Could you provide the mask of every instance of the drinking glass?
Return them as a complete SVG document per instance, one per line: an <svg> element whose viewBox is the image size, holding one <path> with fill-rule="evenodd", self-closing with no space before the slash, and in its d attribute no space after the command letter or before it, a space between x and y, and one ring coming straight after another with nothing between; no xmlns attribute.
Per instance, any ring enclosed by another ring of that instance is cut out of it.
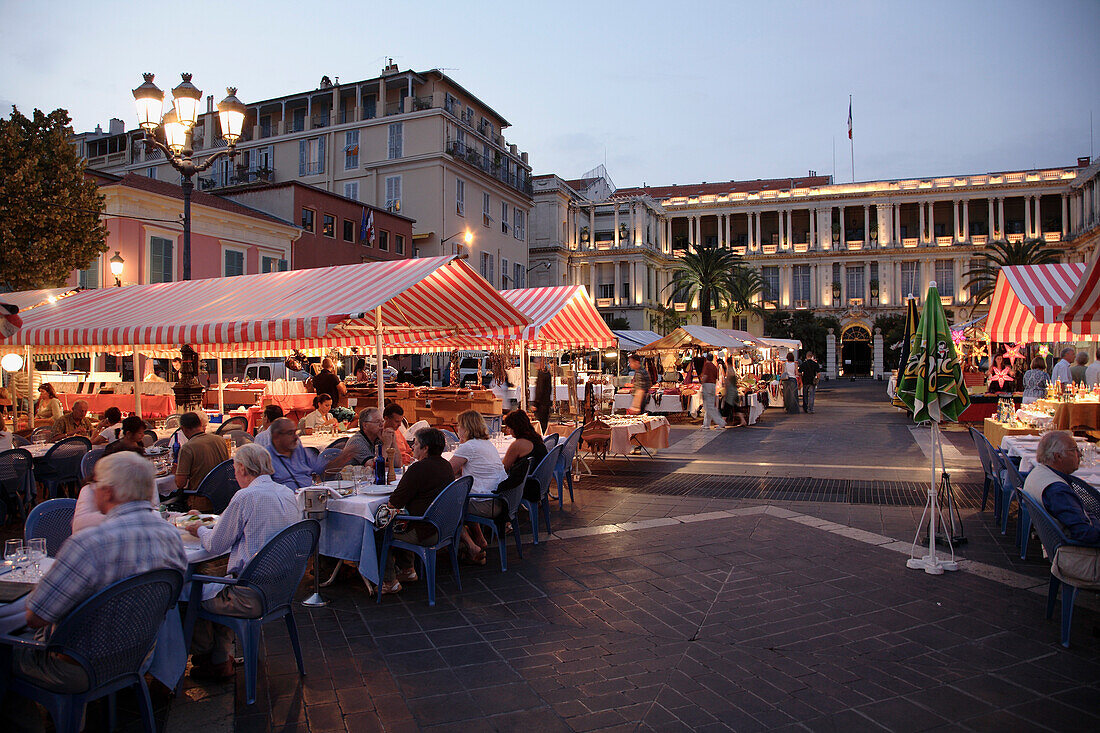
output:
<svg viewBox="0 0 1100 733"><path fill-rule="evenodd" d="M23 544L21 539L10 539L5 541L4 552L4 564L9 567L14 568L16 558L23 552Z"/></svg>
<svg viewBox="0 0 1100 733"><path fill-rule="evenodd" d="M36 581L41 578L42 572L40 563L47 557L46 542L46 538L36 538L29 540L26 546L28 559L32 566L32 573Z"/></svg>

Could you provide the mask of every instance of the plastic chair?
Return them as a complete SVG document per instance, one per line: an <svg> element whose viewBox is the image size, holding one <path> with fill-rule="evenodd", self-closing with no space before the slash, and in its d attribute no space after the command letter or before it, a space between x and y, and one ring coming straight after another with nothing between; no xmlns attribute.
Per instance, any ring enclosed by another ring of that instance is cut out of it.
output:
<svg viewBox="0 0 1100 733"><path fill-rule="evenodd" d="M438 551L449 547L453 570L457 586L461 591L461 582L457 554L467 501L474 477L466 476L455 480L440 492L421 516L399 516L399 521L417 521L433 525L438 536L434 545L420 545L393 538L395 522L391 522L386 528L379 557L379 577L384 578L387 557L392 548L404 549L418 556L424 569L429 595L429 606L435 606L436 555ZM383 593L379 592L377 602L381 603Z"/></svg>
<svg viewBox="0 0 1100 733"><path fill-rule="evenodd" d="M999 457L1004 474L1004 478L1000 484L998 494L1000 498L1000 526L1002 535L1007 534L1008 517L1012 499L1023 493L1023 486L1024 482L1016 466L1006 453L1002 451L995 451L995 455ZM1018 525L1022 524L1021 520Z"/></svg>
<svg viewBox="0 0 1100 733"><path fill-rule="evenodd" d="M983 492L981 509L984 513L989 492L1000 482L993 469L993 460L989 452L992 446L982 433L972 427L968 428L984 472ZM996 508L997 496L994 492L994 501Z"/></svg>
<svg viewBox="0 0 1100 733"><path fill-rule="evenodd" d="M14 448L0 453L0 491L3 497L15 499L15 503L21 517L26 515L32 495L34 482L33 473L33 458L29 452L21 448ZM7 501L0 505L4 508L6 518Z"/></svg>
<svg viewBox="0 0 1100 733"><path fill-rule="evenodd" d="M544 445L548 451L555 447L559 442L561 436L556 433L552 433L543 437L543 441Z"/></svg>
<svg viewBox="0 0 1100 733"><path fill-rule="evenodd" d="M147 428L143 436L142 442L145 447L151 447L156 444L157 440L159 440L157 432L153 429Z"/></svg>
<svg viewBox="0 0 1100 733"><path fill-rule="evenodd" d="M554 470L554 479L558 488L559 510L563 509L564 495L564 488L568 487L571 503L574 503L573 482L573 464L579 444L583 436L584 425L574 429L565 442Z"/></svg>
<svg viewBox="0 0 1100 733"><path fill-rule="evenodd" d="M349 440L349 436L344 436L334 440L326 446L326 450L333 449L338 449L342 450L346 445L347 441Z"/></svg>
<svg viewBox="0 0 1100 733"><path fill-rule="evenodd" d="M48 557L54 557L63 543L72 533L72 522L75 512L76 500L69 498L49 499L33 508L27 517L24 529L24 541L36 538L45 538Z"/></svg>
<svg viewBox="0 0 1100 733"><path fill-rule="evenodd" d="M1091 516L1100 516L1100 493L1085 481L1071 474L1069 484L1071 489L1075 492L1082 503L1087 514ZM1022 505L1020 513L1018 543L1020 547L1020 559L1026 559L1032 524L1026 505Z"/></svg>
<svg viewBox="0 0 1100 733"><path fill-rule="evenodd" d="M223 462L214 467L202 480L193 493L207 498L213 507L212 511L218 514L222 513L228 505L233 496L240 488L235 477L232 458Z"/></svg>
<svg viewBox="0 0 1100 733"><path fill-rule="evenodd" d="M445 429L439 429L446 439L445 452L454 450L460 442L460 440L456 433Z"/></svg>
<svg viewBox="0 0 1100 733"><path fill-rule="evenodd" d="M94 448L82 457L80 464L80 481L83 485L90 480L94 473L94 465L104 456L105 448Z"/></svg>
<svg viewBox="0 0 1100 733"><path fill-rule="evenodd" d="M32 431L30 438L32 443L38 440L44 440L48 442L53 440L53 429L49 426L43 426Z"/></svg>
<svg viewBox="0 0 1100 733"><path fill-rule="evenodd" d="M154 444L155 447L170 447L171 437L162 438L157 440Z"/></svg>
<svg viewBox="0 0 1100 733"><path fill-rule="evenodd" d="M41 704L48 709L58 733L78 733L87 702L110 695L111 729L115 728L113 693L135 685L144 730L155 733L156 729L152 706L143 671L146 659L169 610L177 602L183 582L183 575L178 570L160 569L121 580L103 589L79 605L61 620L46 643L7 635L0 636L0 641L13 647L62 653L79 665L88 677L89 689L81 693L70 694L47 691L33 682L13 673L9 683L11 690Z"/></svg>
<svg viewBox="0 0 1100 733"><path fill-rule="evenodd" d="M504 514L494 518L490 518L467 514L464 521L468 523L477 523L490 529L490 540L495 539L500 558L502 573L507 570L507 554L505 536L505 522L511 522L518 556L522 559L522 549L517 517L518 510L522 502L523 492L530 475L531 463L530 456L516 461L509 473L508 478L491 494L470 494L468 499L498 499L504 501L506 506Z"/></svg>
<svg viewBox="0 0 1100 733"><path fill-rule="evenodd" d="M257 591L264 604L257 618L243 618L220 615L206 611L199 602L188 602L185 626L186 647L190 648L195 620L200 617L233 629L241 643L245 664L246 703L255 704L258 657L263 624L280 619L285 621L300 675L305 674L300 644L291 606L294 594L300 584L305 572L307 562L317 544L320 532L320 523L314 519L307 519L296 523L276 534L264 546L247 564L236 579L192 574L189 598L197 599L202 597L202 586L207 583L245 588Z"/></svg>
<svg viewBox="0 0 1100 733"><path fill-rule="evenodd" d="M331 461L342 453L342 448L335 448L330 446L319 453L319 458L327 462Z"/></svg>
<svg viewBox="0 0 1100 733"><path fill-rule="evenodd" d="M236 448L254 442L253 436L244 430L232 430L226 433L232 440Z"/></svg>
<svg viewBox="0 0 1100 733"><path fill-rule="evenodd" d="M223 435L235 430L246 431L248 426L248 421L244 418L239 416L235 416L224 420L216 430L215 434L219 435Z"/></svg>
<svg viewBox="0 0 1100 733"><path fill-rule="evenodd" d="M533 472L527 483L528 486L535 485L538 489L538 500L533 500L525 497L522 502L528 509L530 516L532 529L533 543L538 545L538 523L541 508L545 521L547 534L551 534L550 517L549 488L553 477L554 470L559 460L564 446L560 445L550 450Z"/></svg>
<svg viewBox="0 0 1100 733"><path fill-rule="evenodd" d="M81 462L85 454L91 450L91 443L86 437L74 436L55 443L47 452L39 464L35 473L36 479L45 485L51 498L56 498L56 494L62 484L69 483L79 483Z"/></svg>
<svg viewBox="0 0 1100 733"><path fill-rule="evenodd" d="M31 441L26 438L22 436L17 434L13 434L13 447L17 448L31 445Z"/></svg>
<svg viewBox="0 0 1100 733"><path fill-rule="evenodd" d="M1032 523L1047 554L1053 564L1058 549L1064 545L1075 546L1085 546L1080 543L1068 539L1060 527L1041 504L1028 494L1021 493L1020 497L1022 505L1026 506ZM1046 618L1051 619L1057 598L1059 588L1065 586L1062 601L1061 646L1068 648L1074 603L1079 589L1058 579L1052 572L1048 588Z"/></svg>
<svg viewBox="0 0 1100 733"><path fill-rule="evenodd" d="M174 431L179 428L180 414L174 414L168 416L165 420L164 430Z"/></svg>

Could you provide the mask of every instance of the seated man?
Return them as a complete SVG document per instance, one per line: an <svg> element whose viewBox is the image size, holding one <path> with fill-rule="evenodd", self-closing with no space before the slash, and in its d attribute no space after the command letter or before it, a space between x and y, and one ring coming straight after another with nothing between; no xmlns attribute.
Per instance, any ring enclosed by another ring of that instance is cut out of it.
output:
<svg viewBox="0 0 1100 733"><path fill-rule="evenodd" d="M307 434L307 430L311 432L322 425L337 426L337 421L331 414L331 409L333 405L332 399L328 394L320 393L313 400L314 410L303 417L298 424L298 430L300 434Z"/></svg>
<svg viewBox="0 0 1100 733"><path fill-rule="evenodd" d="M400 459L396 466L406 466L414 460L412 450L405 435L404 418L404 409L395 402L387 406L383 412L384 427L383 432L383 442L389 438L397 449Z"/></svg>
<svg viewBox="0 0 1100 733"><path fill-rule="evenodd" d="M273 536L301 519L294 492L285 486L274 482L271 477L273 470L271 458L267 450L255 444L247 444L238 448L233 459L234 473L241 488L233 497L214 528L205 527L198 522L189 523L187 530L199 539L204 549L216 555L230 553L226 572L235 577ZM200 619L195 626L192 646L193 666L190 674L193 679L226 679L234 675L233 633L229 628ZM217 614L251 618L256 617L262 612L263 602L251 589L226 586L214 597L202 602L204 609Z"/></svg>
<svg viewBox="0 0 1100 733"><path fill-rule="evenodd" d="M1057 578L1080 588L1100 589L1100 517L1089 513L1071 483L1070 475L1078 469L1080 464L1080 453L1072 434L1067 431L1052 431L1043 435L1039 442L1036 454L1037 466L1027 475L1023 490L1036 501L1041 501L1045 509L1062 528L1069 539L1089 545L1089 547L1066 546L1060 547L1052 561L1051 573ZM1078 481L1081 491L1092 491L1094 499L1100 500L1100 495Z"/></svg>
<svg viewBox="0 0 1100 733"><path fill-rule="evenodd" d="M311 486L313 474L322 475L327 466L325 461L304 447L298 439L297 430L292 420L284 417L276 419L269 429L271 445L267 449L272 460L273 470L272 478L274 482L296 489ZM337 457L329 466L336 468L342 467L347 461L333 466L341 457Z"/></svg>
<svg viewBox="0 0 1100 733"><path fill-rule="evenodd" d="M393 442L387 444L383 436L385 421L377 407L367 407L360 411L358 421L359 430L349 438L341 455L336 458L330 468L338 468L348 464L374 466L373 460L377 454L378 445L383 447L383 455Z"/></svg>
<svg viewBox="0 0 1100 733"><path fill-rule="evenodd" d="M256 434L254 442L264 447L270 447L271 443L271 434L269 428L274 421L285 416L283 408L274 404L265 405L262 415L261 424Z"/></svg>
<svg viewBox="0 0 1100 733"><path fill-rule="evenodd" d="M52 425L54 440L60 440L67 437L80 436L92 438L95 432L95 427L91 419L87 416L88 410L88 403L84 400L77 400L73 405L72 410L64 415Z"/></svg>
<svg viewBox="0 0 1100 733"><path fill-rule="evenodd" d="M229 458L224 437L206 433L201 419L194 411L180 416L180 430L186 438L186 442L180 447L175 473L177 489L195 492L202 481L212 469ZM188 506L199 511L211 511L212 507L205 497L190 495L188 499Z"/></svg>
<svg viewBox="0 0 1100 733"><path fill-rule="evenodd" d="M74 608L98 591L119 580L152 570L168 568L185 572L187 560L178 530L151 510L155 489L154 468L151 462L129 451L103 458L95 465L95 506L107 517L102 523L72 536L63 543L52 566L28 598L26 616L28 627L39 628L55 624ZM86 689L88 681L82 669L64 656L32 650L16 650L13 654L13 671L53 690L75 692Z"/></svg>
<svg viewBox="0 0 1100 733"><path fill-rule="evenodd" d="M444 435L436 428L425 428L417 433L413 442L413 453L415 460L404 473L399 483L387 502L393 510L406 509L411 515L421 515L427 510L431 503L455 478L451 464L441 456L446 443ZM409 553L395 549L390 551L387 561L385 575L378 591L383 594L393 594L401 591L401 581L411 582L418 579L413 566L413 556ZM402 532L394 532L394 539L416 544L431 544L437 539L435 530L428 524L418 525L414 523Z"/></svg>

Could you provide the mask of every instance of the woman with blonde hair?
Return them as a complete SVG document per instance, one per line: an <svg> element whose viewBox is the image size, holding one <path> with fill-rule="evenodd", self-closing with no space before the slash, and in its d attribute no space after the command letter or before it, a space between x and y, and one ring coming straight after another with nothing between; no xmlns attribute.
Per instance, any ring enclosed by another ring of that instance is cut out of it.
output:
<svg viewBox="0 0 1100 733"><path fill-rule="evenodd" d="M492 494L507 476L501 457L497 449L488 439L488 432L483 418L477 411L469 410L458 415L456 427L460 442L450 461L456 477L473 476L472 494ZM471 560L477 564L485 564L486 558L484 549L467 531L463 530L464 548L468 553Z"/></svg>

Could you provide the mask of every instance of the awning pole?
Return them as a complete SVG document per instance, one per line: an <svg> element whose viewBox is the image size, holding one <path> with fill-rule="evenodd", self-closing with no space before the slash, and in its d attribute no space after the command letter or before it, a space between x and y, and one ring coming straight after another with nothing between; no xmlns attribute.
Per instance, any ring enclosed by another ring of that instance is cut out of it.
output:
<svg viewBox="0 0 1100 733"><path fill-rule="evenodd" d="M141 404L141 385L142 383L139 368L140 357L138 349L134 346L133 351L134 391L135 399L135 414L139 417L143 418Z"/></svg>
<svg viewBox="0 0 1100 733"><path fill-rule="evenodd" d="M376 372L377 394L377 407L380 412L384 410L384 403L385 399L384 390L383 357L382 311L380 305L375 311L376 351Z"/></svg>
<svg viewBox="0 0 1100 733"><path fill-rule="evenodd" d="M518 341L520 360L520 382L521 380L520 391L521 407L525 413L528 407L528 398L529 396L527 355L526 342L522 339Z"/></svg>
<svg viewBox="0 0 1100 733"><path fill-rule="evenodd" d="M32 433L35 428L35 419L36 413L33 396L34 392L32 381L32 370L33 364L31 360L30 348L28 344L24 351L24 363L27 379L28 419L28 424ZM14 413L18 416L18 408Z"/></svg>
<svg viewBox="0 0 1100 733"><path fill-rule="evenodd" d="M224 389L223 366L222 358L217 358L217 374L219 383L218 396L218 406L220 414L224 414Z"/></svg>

